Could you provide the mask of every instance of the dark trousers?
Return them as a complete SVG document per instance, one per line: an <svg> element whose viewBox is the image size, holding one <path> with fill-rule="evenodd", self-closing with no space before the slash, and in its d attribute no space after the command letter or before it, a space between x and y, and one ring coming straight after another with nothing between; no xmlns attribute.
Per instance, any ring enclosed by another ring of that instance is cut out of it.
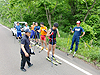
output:
<svg viewBox="0 0 100 75"><path fill-rule="evenodd" d="M30 56L28 57L24 56L26 55L21 54L21 59L22 57L21 64L21 69L23 69L25 65L26 61L29 67L30 64L31 66L30 60Z"/></svg>

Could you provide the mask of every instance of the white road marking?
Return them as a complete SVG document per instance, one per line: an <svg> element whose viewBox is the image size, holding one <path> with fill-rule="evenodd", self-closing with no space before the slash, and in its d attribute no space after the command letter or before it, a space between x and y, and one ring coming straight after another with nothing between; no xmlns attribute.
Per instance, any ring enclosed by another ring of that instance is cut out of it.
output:
<svg viewBox="0 0 100 75"><path fill-rule="evenodd" d="M59 59L73 67L82 72L86 74L87 75L93 75L87 71L86 71L83 69L77 66L66 60L62 58L55 54L55 57ZM46 51L48 50L44 49L45 52L48 52ZM34 44L36 43L30 42ZM49 53L52 54L52 52ZM40 48L42 48L41 46ZM36 46L37 46L37 45L36 44Z"/></svg>
<svg viewBox="0 0 100 75"><path fill-rule="evenodd" d="M66 60L62 58L55 54L55 58L56 57L66 63L80 71L86 74L87 75L93 75L87 71L86 71L83 69L77 66ZM3 27L10 31L12 31L10 29L2 25ZM45 52L48 52L46 51L48 50L44 49ZM34 44L36 43L30 42ZM50 54L52 54L51 51ZM1 24L0 23L0 25L1 25ZM36 46L37 46L37 45L36 44ZM40 48L41 48L41 47L40 46Z"/></svg>
<svg viewBox="0 0 100 75"><path fill-rule="evenodd" d="M10 29L5 26L1 24L0 25L10 31L12 30Z"/></svg>

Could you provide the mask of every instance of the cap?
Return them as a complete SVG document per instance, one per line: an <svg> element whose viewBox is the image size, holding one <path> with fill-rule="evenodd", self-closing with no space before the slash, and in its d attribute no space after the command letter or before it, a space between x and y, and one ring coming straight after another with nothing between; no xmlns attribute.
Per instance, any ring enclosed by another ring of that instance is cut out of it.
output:
<svg viewBox="0 0 100 75"><path fill-rule="evenodd" d="M58 24L58 23L54 23L54 27L57 27L57 29L59 25Z"/></svg>
<svg viewBox="0 0 100 75"><path fill-rule="evenodd" d="M44 23L42 21L40 24L44 25Z"/></svg>
<svg viewBox="0 0 100 75"><path fill-rule="evenodd" d="M18 21L17 23L19 23Z"/></svg>
<svg viewBox="0 0 100 75"><path fill-rule="evenodd" d="M35 23L34 21L33 23Z"/></svg>
<svg viewBox="0 0 100 75"><path fill-rule="evenodd" d="M80 21L75 22L78 24L80 24Z"/></svg>
<svg viewBox="0 0 100 75"><path fill-rule="evenodd" d="M30 33L32 32L28 29L27 30L26 28L25 33L29 32Z"/></svg>

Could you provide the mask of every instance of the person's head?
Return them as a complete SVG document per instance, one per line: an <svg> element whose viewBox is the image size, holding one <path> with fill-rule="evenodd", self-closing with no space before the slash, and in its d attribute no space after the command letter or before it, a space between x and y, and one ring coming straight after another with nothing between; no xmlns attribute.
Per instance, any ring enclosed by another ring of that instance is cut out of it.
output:
<svg viewBox="0 0 100 75"><path fill-rule="evenodd" d="M33 22L33 25L35 25L35 22Z"/></svg>
<svg viewBox="0 0 100 75"><path fill-rule="evenodd" d="M38 23L36 21L36 26L38 26Z"/></svg>
<svg viewBox="0 0 100 75"><path fill-rule="evenodd" d="M58 23L54 23L53 28L54 30L58 28L59 24L58 26Z"/></svg>
<svg viewBox="0 0 100 75"><path fill-rule="evenodd" d="M27 30L26 28L25 33L28 37L31 35L31 31L28 29Z"/></svg>
<svg viewBox="0 0 100 75"><path fill-rule="evenodd" d="M44 23L42 21L40 24L41 27L44 27Z"/></svg>
<svg viewBox="0 0 100 75"><path fill-rule="evenodd" d="M26 28L28 25L26 22L25 24Z"/></svg>
<svg viewBox="0 0 100 75"><path fill-rule="evenodd" d="M78 21L76 22L77 26L80 26L80 23L82 22Z"/></svg>
<svg viewBox="0 0 100 75"><path fill-rule="evenodd" d="M17 22L18 27L19 26L19 22Z"/></svg>

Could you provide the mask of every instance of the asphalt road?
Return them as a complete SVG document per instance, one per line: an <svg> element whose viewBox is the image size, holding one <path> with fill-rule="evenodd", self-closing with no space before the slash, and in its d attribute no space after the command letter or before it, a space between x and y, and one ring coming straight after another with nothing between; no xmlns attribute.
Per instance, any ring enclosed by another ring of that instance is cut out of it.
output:
<svg viewBox="0 0 100 75"><path fill-rule="evenodd" d="M58 65L58 66L53 65L53 67L51 67L51 63L50 62L46 60L46 56L47 54L46 50L45 50L40 53L39 52L40 48L35 47L35 51L36 53L35 57L33 54L31 57L31 63L33 63L33 65L30 69L29 67L28 69L27 62L25 67L27 70L26 72L22 72L20 69L21 56L20 55L20 45L13 35L12 34L10 30L7 28L6 28L0 24L0 75L100 75L100 70L95 69L95 68L83 61L77 58L72 58L72 56L67 56L66 53L62 52L63 51L56 50L55 53L57 55L55 55L58 60L62 62L62 65Z"/></svg>

